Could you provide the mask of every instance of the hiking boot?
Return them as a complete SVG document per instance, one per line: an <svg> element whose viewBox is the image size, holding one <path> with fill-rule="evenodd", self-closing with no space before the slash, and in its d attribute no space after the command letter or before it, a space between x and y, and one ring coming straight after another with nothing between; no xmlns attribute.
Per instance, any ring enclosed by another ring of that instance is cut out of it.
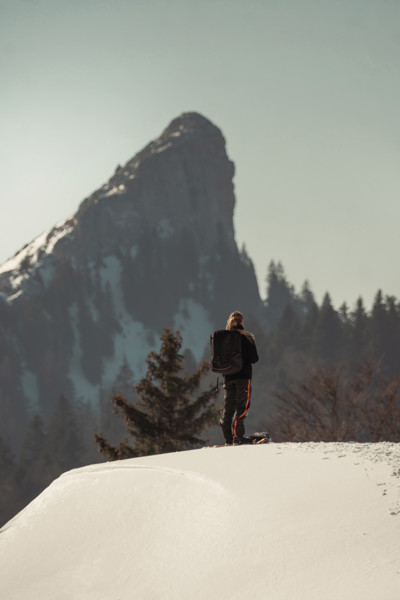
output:
<svg viewBox="0 0 400 600"><path fill-rule="evenodd" d="M235 445L241 445L248 444L252 444L252 440L248 438L244 437L240 437L242 438L234 438L233 443Z"/></svg>

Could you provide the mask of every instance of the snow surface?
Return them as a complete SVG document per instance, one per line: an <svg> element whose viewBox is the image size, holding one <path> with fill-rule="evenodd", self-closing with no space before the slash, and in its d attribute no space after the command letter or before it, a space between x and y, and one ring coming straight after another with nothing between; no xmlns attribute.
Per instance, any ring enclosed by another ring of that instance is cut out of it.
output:
<svg viewBox="0 0 400 600"><path fill-rule="evenodd" d="M50 257L53 252L56 245L60 240L72 232L75 224L74 219L69 217L57 223L55 227L44 232L27 245L14 256L0 266L0 275L4 273L10 272L10 283L13 290L19 289L23 281L29 277L32 270L40 269L40 274L46 286L51 279L53 274L53 265L43 262ZM22 292L20 289L17 293L9 296L8 301L11 302L17 298ZM24 260L29 260L30 267L20 270Z"/></svg>
<svg viewBox="0 0 400 600"><path fill-rule="evenodd" d="M124 301L121 282L122 266L120 260L115 256L109 256L104 259L104 266L100 270L100 276L104 291L109 283L114 307L114 313L118 318L122 331L114 336L114 354L112 358L104 362L101 387L110 389L122 365L127 362L133 370L136 380L144 376L146 368L145 356L154 349L154 334L140 322L134 320L127 310Z"/></svg>
<svg viewBox="0 0 400 600"><path fill-rule="evenodd" d="M156 230L158 235L160 239L168 239L174 236L175 233L173 225L171 223L170 219L166 218L161 218L163 219L160 219L156 226Z"/></svg>
<svg viewBox="0 0 400 600"><path fill-rule="evenodd" d="M118 374L123 364L128 363L133 372L133 378L136 383L145 375L147 366L145 358L151 351L159 349L160 345L159 335L139 322L134 320L125 305L121 283L122 267L121 262L118 257L111 255L104 258L103 265L99 270L99 274L103 291L110 290L113 306L113 311L121 326L121 330L115 334L113 340L114 350L113 355L103 360L101 379L96 385L88 381L82 368L82 349L78 318L78 307L76 302L69 307L69 318L73 332L74 340L73 349L69 366L68 376L73 385L77 397L94 405L98 403L102 390L109 391L114 385ZM182 350L190 349L196 361L201 362L209 342L209 333L213 327L208 311L200 304L189 298L180 300L173 322L173 328L181 331L183 343ZM98 312L93 302L88 297L88 305L94 322L98 322ZM137 251L136 246L132 246L131 255L134 256ZM204 332L204 337L198 335L198 331ZM93 270L94 279L94 266L90 265Z"/></svg>
<svg viewBox="0 0 400 600"><path fill-rule="evenodd" d="M136 382L145 375L146 369L145 357L153 350L158 350L160 343L158 337L151 329L147 328L140 322L133 319L126 308L123 296L121 280L122 266L120 260L115 256L108 256L103 261L104 265L100 270L100 276L104 292L108 284L112 297L114 312L121 325L121 332L114 335L114 353L112 357L104 361L101 381L98 387L93 386L89 382L85 385L84 376L80 367L81 355L78 327L76 317L71 313L71 321L73 325L75 342L74 351L69 376L77 390L86 390L82 394L85 399L97 398L101 389L110 389L113 384L122 365L127 362L133 371ZM209 314L203 306L189 298L180 301L173 323L173 329L179 329L182 335L182 350L190 349L197 362L201 361L208 343L208 333L199 338L198 331L210 332L213 327ZM132 256L137 249L133 245Z"/></svg>
<svg viewBox="0 0 400 600"><path fill-rule="evenodd" d="M25 364L22 371L21 381L23 392L25 397L29 399L29 403L28 408L30 414L36 414L39 410L39 399L40 397L38 383L37 379L37 375L30 370Z"/></svg>
<svg viewBox="0 0 400 600"><path fill-rule="evenodd" d="M124 184L115 185L100 196L105 198L117 195L120 195L126 192L126 188Z"/></svg>
<svg viewBox="0 0 400 600"><path fill-rule="evenodd" d="M160 455L90 466L65 473L0 531L0 597L9 600L117 600L148 599L243 600L398 600L400 596L400 444L275 444L270 445L215 448Z"/></svg>

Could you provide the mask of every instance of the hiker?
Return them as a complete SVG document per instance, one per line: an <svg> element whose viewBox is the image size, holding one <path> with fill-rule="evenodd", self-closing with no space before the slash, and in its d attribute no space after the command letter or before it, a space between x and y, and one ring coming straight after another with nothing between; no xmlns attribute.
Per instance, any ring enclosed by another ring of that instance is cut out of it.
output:
<svg viewBox="0 0 400 600"><path fill-rule="evenodd" d="M239 331L241 334L241 345L242 367L238 372L231 374L224 374L224 405L220 423L225 440L226 445L246 443L245 434L244 420L250 405L252 369L252 363L258 362L258 355L254 337L251 333L244 331L244 322L242 312L236 311L229 316L226 327L227 331Z"/></svg>

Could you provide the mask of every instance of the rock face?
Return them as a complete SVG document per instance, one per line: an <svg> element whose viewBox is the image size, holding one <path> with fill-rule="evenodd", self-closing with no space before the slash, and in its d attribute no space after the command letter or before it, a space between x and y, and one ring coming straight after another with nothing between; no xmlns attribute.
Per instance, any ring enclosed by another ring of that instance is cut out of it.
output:
<svg viewBox="0 0 400 600"><path fill-rule="evenodd" d="M159 137L117 170L107 183L82 202L76 214L40 236L0 267L0 420L7 438L17 436L17 421L27 412L38 412L46 418L59 394L97 404L102 394L107 395L123 363L129 363L137 380L145 371L145 358L150 350L157 347L159 335L165 326L181 330L185 347L198 360L202 359L212 328L223 326L228 313L236 309L257 315L262 308L253 267L249 258L238 252L234 236L233 215L235 201L233 184L234 166L226 154L224 139L219 129L198 113L186 113L175 119Z"/></svg>

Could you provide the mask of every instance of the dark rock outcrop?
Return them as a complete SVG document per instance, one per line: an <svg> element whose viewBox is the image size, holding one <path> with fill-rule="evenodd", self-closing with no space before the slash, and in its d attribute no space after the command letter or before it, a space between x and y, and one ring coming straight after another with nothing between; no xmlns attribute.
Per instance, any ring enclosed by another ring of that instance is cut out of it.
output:
<svg viewBox="0 0 400 600"><path fill-rule="evenodd" d="M222 327L230 310L240 309L246 313L259 314L262 309L254 270L250 260L238 252L234 236L233 215L235 203L233 183L234 165L227 157L223 135L210 121L196 113L186 113L175 119L159 137L117 170L107 183L82 202L76 214L36 239L0 268L0 417L8 438L18 437L15 414L38 410L45 417L60 394L96 404L102 394L107 394L124 362L131 364L136 378L144 374L146 354L155 347L162 328L169 326L182 331L185 347L199 360L208 344L209 331L215 326ZM11 411L6 406L19 407Z"/></svg>

